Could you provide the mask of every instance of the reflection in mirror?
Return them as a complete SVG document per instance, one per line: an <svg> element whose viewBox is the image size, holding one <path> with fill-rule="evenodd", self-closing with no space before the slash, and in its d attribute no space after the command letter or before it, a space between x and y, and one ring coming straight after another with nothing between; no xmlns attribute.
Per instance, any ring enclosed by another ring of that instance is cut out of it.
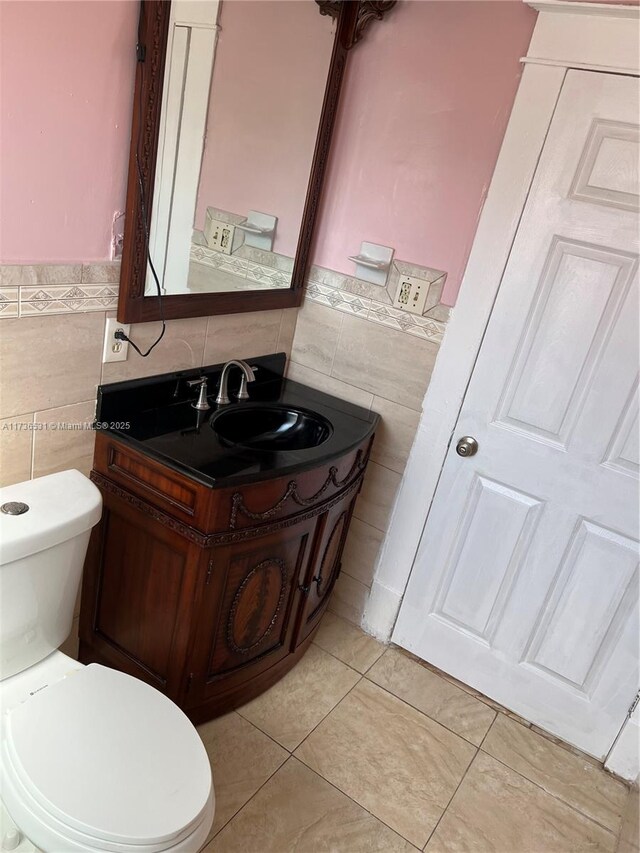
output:
<svg viewBox="0 0 640 853"><path fill-rule="evenodd" d="M334 20L320 15L315 0L207 0L197 3L174 0L168 41L150 242L151 253L165 294L211 293L289 288L301 226L335 33ZM152 296L157 288L149 275L144 293Z"/></svg>

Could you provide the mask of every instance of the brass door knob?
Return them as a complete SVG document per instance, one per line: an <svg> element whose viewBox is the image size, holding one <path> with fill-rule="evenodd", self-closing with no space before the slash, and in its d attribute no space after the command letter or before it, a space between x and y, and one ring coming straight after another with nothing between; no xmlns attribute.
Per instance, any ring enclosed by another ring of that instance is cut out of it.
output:
<svg viewBox="0 0 640 853"><path fill-rule="evenodd" d="M475 455L478 451L478 442L474 437L468 436L464 436L459 439L456 445L456 452L462 457L470 457Z"/></svg>

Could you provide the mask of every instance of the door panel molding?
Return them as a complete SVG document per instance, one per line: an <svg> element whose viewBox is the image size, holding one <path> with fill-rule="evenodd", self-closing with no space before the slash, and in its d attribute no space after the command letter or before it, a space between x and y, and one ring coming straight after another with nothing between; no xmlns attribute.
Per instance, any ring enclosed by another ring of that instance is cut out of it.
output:
<svg viewBox="0 0 640 853"><path fill-rule="evenodd" d="M601 119L594 119L588 139L568 198L615 207L634 212L640 210L640 181L638 173L638 162L640 155L640 133L637 127L632 124ZM618 186L608 187L603 186L603 180L611 177Z"/></svg>
<svg viewBox="0 0 640 853"><path fill-rule="evenodd" d="M435 617L468 634L488 647L492 645L511 592L526 558L527 547L544 506L544 501L515 490L499 482L477 475L473 479L454 539L432 611ZM478 556L482 546L480 540L490 536L495 544L490 566L479 565ZM490 513L502 510L505 523L498 539L489 524ZM497 577L490 576L498 565Z"/></svg>
<svg viewBox="0 0 640 853"><path fill-rule="evenodd" d="M609 652L616 643L637 597L638 575L638 559L637 542L582 517L578 522L557 572L548 597L541 608L522 662L540 670L572 687L587 698L591 697L597 685ZM593 580L593 595L587 600L581 599L577 584L585 579L585 574L591 575ZM604 587L597 583L598 576L606 575L609 580L614 573L618 577L608 599L603 598ZM562 658L566 670L562 673L551 661L554 655ZM616 565L613 549L627 551Z"/></svg>
<svg viewBox="0 0 640 853"><path fill-rule="evenodd" d="M568 445L620 309L628 293L637 264L637 256L598 245L554 235L512 364L505 392L498 405L494 420L498 425L505 424L564 450ZM573 378L565 388L556 380L549 389L549 363L568 357L574 361ZM590 283L600 300L599 313L594 312L594 299L587 300L582 292ZM600 275L603 264L611 268L607 291L603 290ZM548 417L546 424L536 423L527 414L527 407ZM547 408L541 412L540 395L547 398ZM558 333L571 327L571 334L565 338Z"/></svg>

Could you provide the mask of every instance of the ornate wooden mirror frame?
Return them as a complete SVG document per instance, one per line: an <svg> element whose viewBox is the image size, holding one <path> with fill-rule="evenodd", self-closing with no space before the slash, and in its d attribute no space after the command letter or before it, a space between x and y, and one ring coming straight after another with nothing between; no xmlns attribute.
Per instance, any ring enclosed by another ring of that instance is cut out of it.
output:
<svg viewBox="0 0 640 853"><path fill-rule="evenodd" d="M162 309L157 296L144 294L147 268L149 215L152 208L157 154L160 128L160 114L171 3L167 0L142 0L138 36L138 61L134 97L124 240L117 317L120 322L129 323L291 307L301 304L308 268L317 214L348 52L361 39L366 28L374 20L381 20L397 0L317 0L320 14L333 16L338 21L318 130L293 270L291 288L280 290L162 295ZM147 217L146 224L143 218L143 207Z"/></svg>

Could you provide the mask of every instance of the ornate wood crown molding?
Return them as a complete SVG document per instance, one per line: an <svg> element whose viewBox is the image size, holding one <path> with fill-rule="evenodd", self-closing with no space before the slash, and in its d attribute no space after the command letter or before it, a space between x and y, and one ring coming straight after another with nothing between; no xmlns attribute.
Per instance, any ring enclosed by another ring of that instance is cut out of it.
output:
<svg viewBox="0 0 640 853"><path fill-rule="evenodd" d="M320 14L337 18L341 7L344 2L352 2L357 4L357 10L353 30L348 43L344 46L349 49L361 40L368 25L374 20L382 20L387 12L396 5L397 0L316 0L320 10Z"/></svg>

